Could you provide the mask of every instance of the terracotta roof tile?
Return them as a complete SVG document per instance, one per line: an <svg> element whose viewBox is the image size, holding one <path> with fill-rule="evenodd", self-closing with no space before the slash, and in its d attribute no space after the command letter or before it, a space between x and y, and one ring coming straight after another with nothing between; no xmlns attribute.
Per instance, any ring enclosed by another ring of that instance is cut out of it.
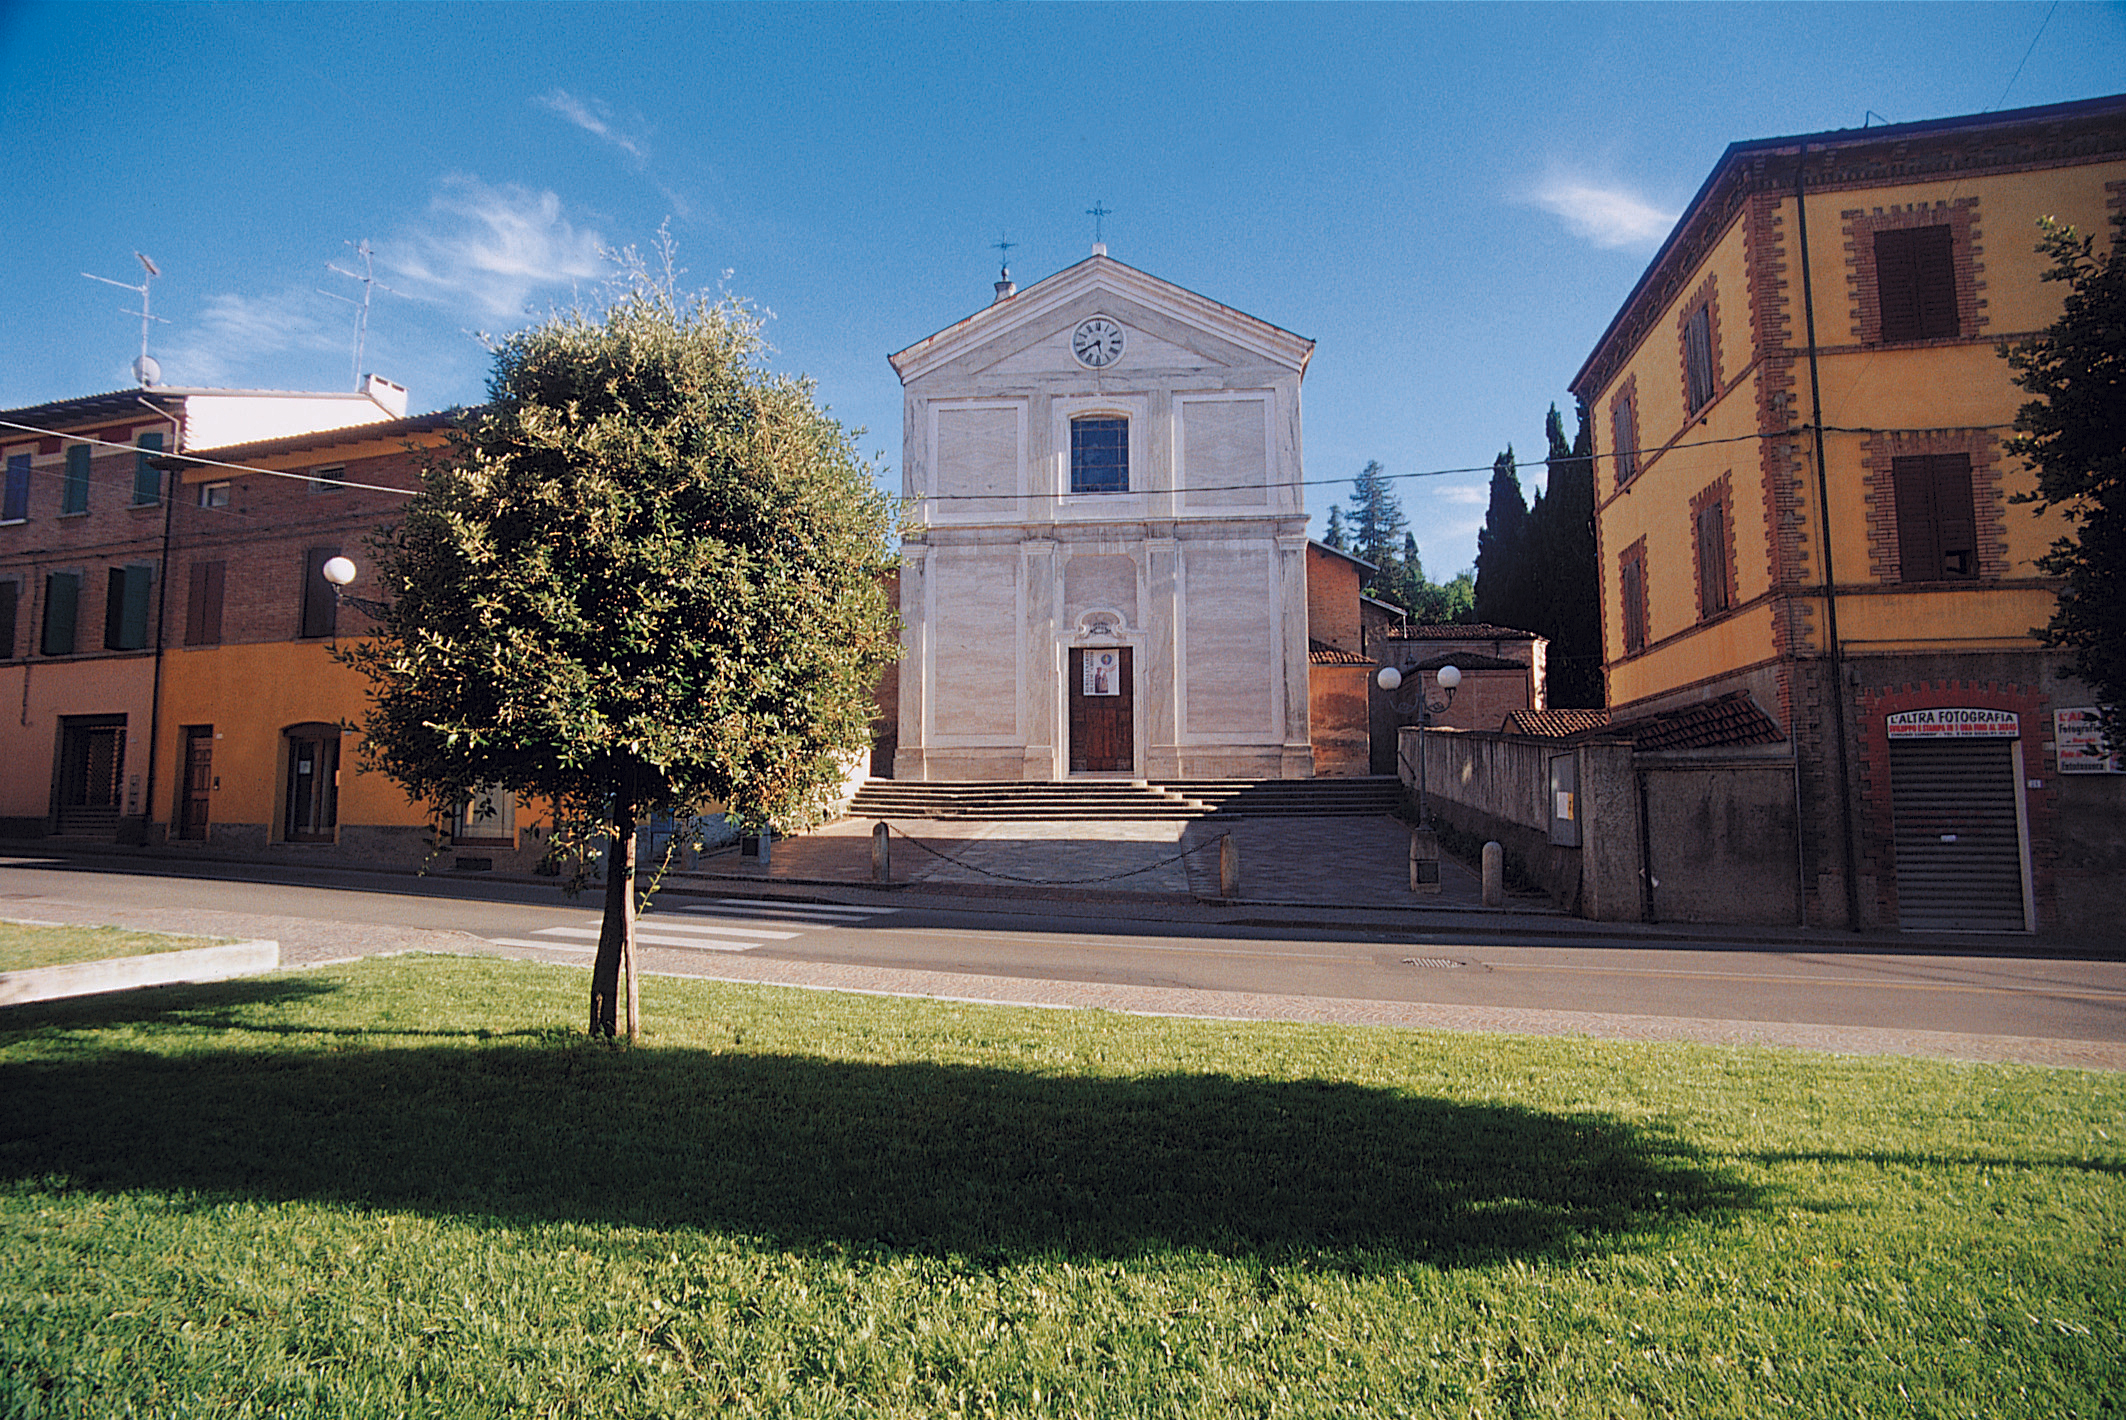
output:
<svg viewBox="0 0 2126 1420"><path fill-rule="evenodd" d="M1540 639L1537 632L1504 627L1486 623L1472 624L1434 624L1412 625L1395 629L1389 633L1391 639L1427 640L1531 640Z"/></svg>
<svg viewBox="0 0 2126 1420"><path fill-rule="evenodd" d="M1610 724L1610 715L1607 709L1557 708L1542 710L1517 710L1508 715L1502 727L1502 732L1535 737L1565 737L1605 728Z"/></svg>
<svg viewBox="0 0 2126 1420"><path fill-rule="evenodd" d="M1309 638L1309 659L1311 664L1372 666L1374 662L1368 657L1331 646L1321 641Z"/></svg>
<svg viewBox="0 0 2126 1420"><path fill-rule="evenodd" d="M1636 751L1730 747L1783 742L1786 737L1745 691L1735 691L1708 701L1612 724L1611 730L1630 736Z"/></svg>

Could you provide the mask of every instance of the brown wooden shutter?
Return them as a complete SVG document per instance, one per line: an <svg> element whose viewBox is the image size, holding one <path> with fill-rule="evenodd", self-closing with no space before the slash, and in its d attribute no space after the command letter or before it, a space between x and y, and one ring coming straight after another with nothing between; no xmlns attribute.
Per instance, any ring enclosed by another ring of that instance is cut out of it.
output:
<svg viewBox="0 0 2126 1420"><path fill-rule="evenodd" d="M1715 501L1700 509L1697 520L1701 615L1710 615L1726 610L1728 606L1724 513L1724 503Z"/></svg>
<svg viewBox="0 0 2126 1420"><path fill-rule="evenodd" d="M218 560L192 563L191 569L185 640L186 645L219 645L222 638L221 626L226 562Z"/></svg>
<svg viewBox="0 0 2126 1420"><path fill-rule="evenodd" d="M18 582L11 581L0 581L0 660L11 659L15 656L16 628L18 604Z"/></svg>
<svg viewBox="0 0 2126 1420"><path fill-rule="evenodd" d="M1952 231L1947 225L1879 231L1873 235L1882 341L1890 342L1953 337L1961 333L1957 310Z"/></svg>
<svg viewBox="0 0 2126 1420"><path fill-rule="evenodd" d="M1899 545L1900 579L1906 581L1932 581L1977 577L1976 525L1968 454L1902 456L1891 461Z"/></svg>
<svg viewBox="0 0 2126 1420"><path fill-rule="evenodd" d="M1710 402L1715 392L1715 378L1712 366L1709 305L1702 305L1690 313L1686 323L1686 357L1688 412L1695 414Z"/></svg>
<svg viewBox="0 0 2126 1420"><path fill-rule="evenodd" d="M1642 564L1635 559L1621 564L1620 586L1621 590L1625 645L1627 652L1636 652L1644 649L1646 638L1645 614Z"/></svg>
<svg viewBox="0 0 2126 1420"><path fill-rule="evenodd" d="M308 548L305 555L301 629L301 636L308 638L332 636L335 632L337 604L333 586L323 576L323 564L339 554L338 546Z"/></svg>

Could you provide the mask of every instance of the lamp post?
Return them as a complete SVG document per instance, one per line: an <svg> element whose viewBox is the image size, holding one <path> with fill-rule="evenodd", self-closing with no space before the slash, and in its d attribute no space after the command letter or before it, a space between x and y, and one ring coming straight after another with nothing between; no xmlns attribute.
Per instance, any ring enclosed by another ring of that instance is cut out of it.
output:
<svg viewBox="0 0 2126 1420"><path fill-rule="evenodd" d="M1426 788L1426 766L1423 736L1431 716L1444 713L1450 707L1461 680L1461 671L1450 663L1437 671L1437 681L1445 693L1445 698L1436 705L1429 700L1421 678L1412 678L1405 689L1405 680L1401 671L1392 666L1383 667L1375 678L1379 687L1391 696L1390 705L1401 716L1416 715L1419 734L1418 760L1416 770L1419 827L1428 832L1431 828Z"/></svg>
<svg viewBox="0 0 2126 1420"><path fill-rule="evenodd" d="M344 589L354 581L358 573L357 565L346 556L334 556L326 561L319 570L333 589L335 601L350 605L380 621L390 610L384 602L346 594Z"/></svg>

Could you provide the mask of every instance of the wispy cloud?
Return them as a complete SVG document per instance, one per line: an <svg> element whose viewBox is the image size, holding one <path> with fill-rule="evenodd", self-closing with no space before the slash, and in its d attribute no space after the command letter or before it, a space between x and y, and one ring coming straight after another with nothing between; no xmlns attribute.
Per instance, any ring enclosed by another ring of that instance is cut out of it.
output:
<svg viewBox="0 0 2126 1420"><path fill-rule="evenodd" d="M1661 209L1620 186L1606 186L1584 178L1554 173L1526 197L1526 201L1562 219L1573 234L1604 250L1652 246L1664 239L1680 214Z"/></svg>
<svg viewBox="0 0 2126 1420"><path fill-rule="evenodd" d="M639 131L644 125L638 114L635 121L636 132L626 132L617 127L610 105L594 96L581 97L559 88L531 100L534 104L549 111L622 152L629 160L629 166L644 176L666 202L669 211L684 220L694 220L696 205L652 169L647 135Z"/></svg>
<svg viewBox="0 0 2126 1420"><path fill-rule="evenodd" d="M423 223L401 237L378 243L378 257L394 274L394 283L418 298L471 306L480 317L501 318L521 315L539 292L603 277L609 269L600 256L605 244L596 230L576 227L564 214L561 200L552 190L536 191L513 184L493 186L467 174L444 177Z"/></svg>
<svg viewBox="0 0 2126 1420"><path fill-rule="evenodd" d="M166 382L207 387L251 386L280 387L286 383L290 355L307 372L322 354L337 352L344 361L352 354L352 324L341 326L331 321L326 300L310 288L292 286L259 298L226 292L208 297L200 313L180 326L161 355Z"/></svg>
<svg viewBox="0 0 2126 1420"><path fill-rule="evenodd" d="M640 166L648 161L647 147L643 140L618 131L612 126L610 109L603 101L593 98L587 101L559 88L532 101L557 114L578 127L628 154Z"/></svg>

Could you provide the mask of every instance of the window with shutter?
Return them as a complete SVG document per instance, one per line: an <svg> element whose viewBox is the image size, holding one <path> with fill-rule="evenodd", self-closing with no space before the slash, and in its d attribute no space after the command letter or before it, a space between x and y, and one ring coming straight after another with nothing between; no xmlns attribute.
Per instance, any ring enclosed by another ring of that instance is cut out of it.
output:
<svg viewBox="0 0 2126 1420"><path fill-rule="evenodd" d="M154 570L148 563L110 568L107 585L104 645L109 650L143 650L148 643L151 599Z"/></svg>
<svg viewBox="0 0 2126 1420"><path fill-rule="evenodd" d="M1978 575L1976 524L1969 454L1955 453L1896 457L1892 463L1900 578L1904 581L1970 580Z"/></svg>
<svg viewBox="0 0 2126 1420"><path fill-rule="evenodd" d="M1727 610L1730 603L1728 580L1724 503L1716 500L1706 504L1697 513L1696 527L1701 617L1710 617Z"/></svg>
<svg viewBox="0 0 2126 1420"><path fill-rule="evenodd" d="M1625 649L1629 655L1645 650L1647 636L1643 556L1627 556L1620 566L1620 585Z"/></svg>
<svg viewBox="0 0 2126 1420"><path fill-rule="evenodd" d="M160 453L164 446L164 435L159 431L140 434L136 440L137 451L132 502L136 506L154 505L161 501L161 472L150 464L151 458Z"/></svg>
<svg viewBox="0 0 2126 1420"><path fill-rule="evenodd" d="M87 512L92 448L84 443L68 447L62 493L62 514L79 514Z"/></svg>
<svg viewBox="0 0 2126 1420"><path fill-rule="evenodd" d="M0 660L13 659L16 653L16 626L20 583L10 580L0 582Z"/></svg>
<svg viewBox="0 0 2126 1420"><path fill-rule="evenodd" d="M340 553L337 546L309 548L305 554L300 635L305 638L329 637L335 634L337 605L335 589L323 574L324 564Z"/></svg>
<svg viewBox="0 0 2126 1420"><path fill-rule="evenodd" d="M1882 341L1893 342L1955 337L1962 333L1958 316L1952 230L1947 224L1876 231L1873 240Z"/></svg>
<svg viewBox="0 0 2126 1420"><path fill-rule="evenodd" d="M186 645L219 645L222 639L221 628L226 562L219 560L191 564L185 640Z"/></svg>
<svg viewBox="0 0 2126 1420"><path fill-rule="evenodd" d="M1685 323L1686 389L1688 412L1694 415L1711 401L1716 391L1716 383L1711 340L1710 305L1708 301L1692 310Z"/></svg>
<svg viewBox="0 0 2126 1420"><path fill-rule="evenodd" d="M46 577L44 611L39 653L46 656L62 656L72 654L75 648L77 616L81 574L75 572L51 573Z"/></svg>
<svg viewBox="0 0 2126 1420"><path fill-rule="evenodd" d="M1617 396L1612 409L1612 426L1617 485L1622 486L1637 475L1637 437L1633 390L1629 388Z"/></svg>
<svg viewBox="0 0 2126 1420"><path fill-rule="evenodd" d="M17 522L26 520L32 456L28 453L8 454L6 462L4 493L0 493L0 522Z"/></svg>

